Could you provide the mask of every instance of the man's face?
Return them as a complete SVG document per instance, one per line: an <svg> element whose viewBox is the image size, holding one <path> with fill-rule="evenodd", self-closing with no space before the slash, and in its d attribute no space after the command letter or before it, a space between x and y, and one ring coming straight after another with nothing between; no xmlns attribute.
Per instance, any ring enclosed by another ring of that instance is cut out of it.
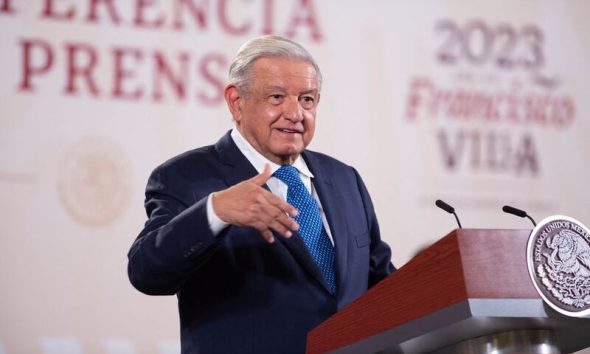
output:
<svg viewBox="0 0 590 354"><path fill-rule="evenodd" d="M314 134L316 109L319 100L318 83L317 73L312 65L306 61L281 58L260 58L254 62L247 92L241 93L233 86L226 87L226 99L234 117L238 130L255 149L268 159L278 164L291 164L310 142Z"/></svg>

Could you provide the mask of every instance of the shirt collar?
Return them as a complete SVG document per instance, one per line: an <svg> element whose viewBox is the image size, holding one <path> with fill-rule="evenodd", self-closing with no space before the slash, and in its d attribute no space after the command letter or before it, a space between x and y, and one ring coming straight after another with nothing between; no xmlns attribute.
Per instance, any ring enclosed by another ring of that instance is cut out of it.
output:
<svg viewBox="0 0 590 354"><path fill-rule="evenodd" d="M269 160L257 151L242 135L235 127L231 132L231 136L234 142L240 151L259 173L263 173L265 164L270 164L272 174L281 166ZM298 172L308 178L313 178L313 175L307 166L300 154L293 163L292 166L296 168Z"/></svg>

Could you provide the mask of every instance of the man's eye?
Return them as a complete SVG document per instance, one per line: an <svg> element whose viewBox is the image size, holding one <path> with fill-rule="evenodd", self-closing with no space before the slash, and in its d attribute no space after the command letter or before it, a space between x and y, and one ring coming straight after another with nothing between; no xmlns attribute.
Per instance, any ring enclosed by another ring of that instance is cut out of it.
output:
<svg viewBox="0 0 590 354"><path fill-rule="evenodd" d="M300 100L302 104L305 108L310 108L314 106L315 102L315 101L314 97L308 96L302 96Z"/></svg>
<svg viewBox="0 0 590 354"><path fill-rule="evenodd" d="M274 94L269 96L269 100L274 103L278 103L282 101L282 98L283 96L279 94Z"/></svg>

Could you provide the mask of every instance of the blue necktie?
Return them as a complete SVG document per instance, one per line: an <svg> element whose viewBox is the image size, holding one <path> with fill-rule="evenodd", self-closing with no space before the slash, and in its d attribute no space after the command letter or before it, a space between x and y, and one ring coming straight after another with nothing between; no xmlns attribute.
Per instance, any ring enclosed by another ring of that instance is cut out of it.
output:
<svg viewBox="0 0 590 354"><path fill-rule="evenodd" d="M287 202L297 209L299 213L294 219L299 225L299 232L319 268L323 274L333 293L336 287L334 265L334 249L330 240L324 228L318 205L316 201L311 195L303 183L296 168L289 165L282 165L273 175L282 181L288 186L287 197Z"/></svg>

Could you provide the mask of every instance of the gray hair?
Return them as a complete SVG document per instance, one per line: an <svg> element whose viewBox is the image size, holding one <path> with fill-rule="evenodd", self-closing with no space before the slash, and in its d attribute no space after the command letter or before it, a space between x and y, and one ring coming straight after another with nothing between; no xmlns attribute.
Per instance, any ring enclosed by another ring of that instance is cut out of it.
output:
<svg viewBox="0 0 590 354"><path fill-rule="evenodd" d="M248 41L241 46L234 60L231 64L229 70L229 83L235 85L242 93L246 93L251 79L251 70L254 63L257 59L262 58L274 57L303 60L309 62L314 68L316 72L318 80L318 91L321 91L322 77L319 67L311 55L304 47L297 43L288 39L279 36L269 35L259 36Z"/></svg>

